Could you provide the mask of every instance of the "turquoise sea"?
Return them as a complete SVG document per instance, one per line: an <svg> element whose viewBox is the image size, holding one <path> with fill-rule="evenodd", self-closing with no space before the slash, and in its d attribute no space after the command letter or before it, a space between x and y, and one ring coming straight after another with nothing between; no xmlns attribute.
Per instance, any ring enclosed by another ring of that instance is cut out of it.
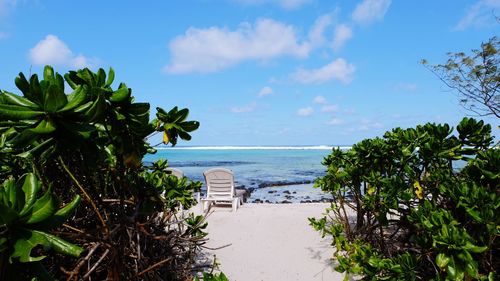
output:
<svg viewBox="0 0 500 281"><path fill-rule="evenodd" d="M324 146L258 147L225 146L227 147L179 147L158 149L157 154L145 156L145 162L151 162L161 158L169 160L169 166L181 169L188 178L203 182L203 171L217 167L222 167L232 170L235 174L235 183L237 187L242 187L252 191L250 201L289 202L305 202L309 200L320 200L330 197L319 190L312 187L314 180L325 174L325 168L322 164L323 158L331 152L331 147Z"/></svg>

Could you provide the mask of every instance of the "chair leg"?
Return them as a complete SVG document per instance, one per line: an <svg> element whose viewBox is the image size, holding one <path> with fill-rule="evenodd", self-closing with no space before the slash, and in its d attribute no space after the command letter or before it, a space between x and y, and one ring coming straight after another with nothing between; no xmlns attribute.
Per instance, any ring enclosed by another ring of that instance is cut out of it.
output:
<svg viewBox="0 0 500 281"><path fill-rule="evenodd" d="M206 212L204 211L209 207L208 203L209 205L209 201L201 200L201 202L202 212Z"/></svg>
<svg viewBox="0 0 500 281"><path fill-rule="evenodd" d="M237 197L233 199L232 206L233 211L234 213L237 209L239 204L239 198Z"/></svg>

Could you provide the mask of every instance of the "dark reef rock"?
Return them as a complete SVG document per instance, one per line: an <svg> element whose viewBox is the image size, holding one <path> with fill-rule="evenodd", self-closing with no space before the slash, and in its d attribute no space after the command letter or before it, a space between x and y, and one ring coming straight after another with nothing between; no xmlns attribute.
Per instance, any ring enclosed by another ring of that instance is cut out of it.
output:
<svg viewBox="0 0 500 281"><path fill-rule="evenodd" d="M236 196L242 198L243 202L247 202L247 200L250 196L250 192L247 191L249 190L238 188L235 189Z"/></svg>
<svg viewBox="0 0 500 281"><path fill-rule="evenodd" d="M258 186L259 188L270 187L272 187L287 186L292 185L309 184L313 182L312 180L302 180L298 181L294 181L286 182L281 181L277 182L264 182L259 184Z"/></svg>

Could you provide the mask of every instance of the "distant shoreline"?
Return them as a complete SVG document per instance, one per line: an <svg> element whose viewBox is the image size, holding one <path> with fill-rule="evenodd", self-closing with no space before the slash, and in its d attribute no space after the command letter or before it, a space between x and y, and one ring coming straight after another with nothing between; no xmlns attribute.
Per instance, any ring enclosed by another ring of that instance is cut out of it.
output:
<svg viewBox="0 0 500 281"><path fill-rule="evenodd" d="M320 145L312 145L310 146L186 146L168 147L166 146L156 147L156 149L161 150L331 150L334 148L339 148L345 150L351 149L351 146L343 145L336 146Z"/></svg>

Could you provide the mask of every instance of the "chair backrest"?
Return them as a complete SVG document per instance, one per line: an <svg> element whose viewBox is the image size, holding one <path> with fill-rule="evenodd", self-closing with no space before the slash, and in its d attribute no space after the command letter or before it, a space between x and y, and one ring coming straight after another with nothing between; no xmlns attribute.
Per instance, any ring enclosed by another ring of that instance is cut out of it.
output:
<svg viewBox="0 0 500 281"><path fill-rule="evenodd" d="M184 174L182 170L175 168L169 167L164 170L167 171L171 172L171 175L175 176L180 179L184 177Z"/></svg>
<svg viewBox="0 0 500 281"><path fill-rule="evenodd" d="M221 168L214 168L208 170L204 172L205 181L207 186L207 198L233 198L234 194L234 175L232 171L227 169Z"/></svg>

